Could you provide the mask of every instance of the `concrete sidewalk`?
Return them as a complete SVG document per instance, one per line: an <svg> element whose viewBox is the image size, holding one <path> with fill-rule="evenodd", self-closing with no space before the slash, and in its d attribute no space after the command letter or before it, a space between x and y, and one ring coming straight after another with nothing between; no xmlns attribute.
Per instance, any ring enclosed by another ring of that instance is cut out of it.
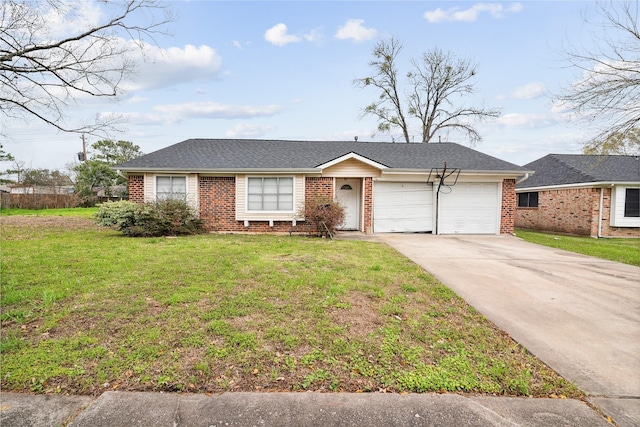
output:
<svg viewBox="0 0 640 427"><path fill-rule="evenodd" d="M400 394L300 393L226 393L218 395L163 393L106 392L95 400L89 397L49 396L0 393L1 408L0 423L1 427L53 427L67 424L71 427L162 426L172 427L253 426L280 426L284 427L315 426L329 427L334 426L365 427L376 426L454 426L485 427L489 426L570 427L602 427L611 425L597 412L583 402L576 400L466 396L454 394Z"/></svg>

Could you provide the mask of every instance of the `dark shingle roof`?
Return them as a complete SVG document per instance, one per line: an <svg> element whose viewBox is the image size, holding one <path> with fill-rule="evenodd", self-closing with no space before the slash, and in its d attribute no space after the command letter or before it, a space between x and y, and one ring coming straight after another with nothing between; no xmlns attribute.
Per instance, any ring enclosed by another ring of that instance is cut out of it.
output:
<svg viewBox="0 0 640 427"><path fill-rule="evenodd" d="M524 166L528 170L536 171L534 175L517 186L517 188L528 188L570 184L603 182L607 183L618 182L640 182L640 159L636 156L612 155L580 155L550 154Z"/></svg>
<svg viewBox="0 0 640 427"><path fill-rule="evenodd" d="M148 170L212 171L219 170L282 169L311 169L348 154L354 153L391 168L428 170L432 168L442 168L446 161L449 168L460 168L464 171L526 172L524 168L454 143L398 144L374 142L256 140L213 139L191 139L184 141L114 167L125 171Z"/></svg>

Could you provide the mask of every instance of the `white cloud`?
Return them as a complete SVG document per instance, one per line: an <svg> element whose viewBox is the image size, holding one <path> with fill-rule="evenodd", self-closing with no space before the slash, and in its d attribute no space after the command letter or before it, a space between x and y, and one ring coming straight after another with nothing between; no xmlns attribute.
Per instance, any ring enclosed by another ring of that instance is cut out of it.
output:
<svg viewBox="0 0 640 427"><path fill-rule="evenodd" d="M496 120L497 124L510 128L536 128L548 126L555 124L558 122L554 115L548 114L533 114L509 113L500 117Z"/></svg>
<svg viewBox="0 0 640 427"><path fill-rule="evenodd" d="M279 23L274 26L266 31L264 35L265 40L277 46L284 46L287 44L302 41L299 37L293 35L287 34L287 27L284 23Z"/></svg>
<svg viewBox="0 0 640 427"><path fill-rule="evenodd" d="M148 125L173 125L181 121L178 117L173 117L163 114L151 113L129 112L124 113L118 113L121 118L126 122L131 125L141 126Z"/></svg>
<svg viewBox="0 0 640 427"><path fill-rule="evenodd" d="M149 100L149 98L137 96L133 96L127 100L126 103L129 104L133 104L138 103L145 102Z"/></svg>
<svg viewBox="0 0 640 427"><path fill-rule="evenodd" d="M271 116L281 111L283 107L273 104L263 106L243 105L222 104L213 102L190 102L192 103L158 105L153 108L155 110L168 115L181 118L203 118L226 119L232 119L267 116Z"/></svg>
<svg viewBox="0 0 640 427"><path fill-rule="evenodd" d="M377 36L378 32L375 28L367 28L363 26L365 20L359 19L349 19L343 26L339 27L335 35L335 38L341 40L352 40L356 42L360 42L373 39Z"/></svg>
<svg viewBox="0 0 640 427"><path fill-rule="evenodd" d="M317 43L321 42L324 38L324 36L319 28L315 28L317 29L313 29L306 34L304 35L304 39L309 42L316 43Z"/></svg>
<svg viewBox="0 0 640 427"><path fill-rule="evenodd" d="M432 23L449 22L453 21L464 22L475 22L481 14L488 13L492 18L497 19L504 18L507 14L520 12L523 6L519 3L513 3L505 8L505 4L495 3L477 3L467 9L461 9L457 7L450 8L445 11L440 8L430 11L424 12L424 17L428 22Z"/></svg>
<svg viewBox="0 0 640 427"><path fill-rule="evenodd" d="M231 138L248 137L262 137L267 133L274 130L276 128L271 125L258 125L246 123L240 123L230 129L226 132L226 136Z"/></svg>
<svg viewBox="0 0 640 427"><path fill-rule="evenodd" d="M231 42L233 46L239 49L244 49L244 47L249 45L252 43L249 41L244 41L244 42L237 40L232 40L232 42Z"/></svg>
<svg viewBox="0 0 640 427"><path fill-rule="evenodd" d="M545 87L543 83L537 82L533 82L525 85L516 87L513 91L506 95L499 95L497 99L535 99L543 96L545 91Z"/></svg>
<svg viewBox="0 0 640 427"><path fill-rule="evenodd" d="M80 33L104 23L100 21L106 17L97 2L83 1L75 1L73 2L56 2L54 5L49 2L34 2L30 7L37 6L43 15L45 26L41 35L46 38L45 34L55 38L62 37L67 37L71 35Z"/></svg>
<svg viewBox="0 0 640 427"><path fill-rule="evenodd" d="M123 88L128 91L155 89L173 86L184 82L201 81L209 81L217 79L222 65L222 59L213 48L205 45L197 46L187 45L182 48L175 47L161 48L151 45L145 45L143 51L137 50L132 52L137 58L139 65L134 81L126 83Z"/></svg>
<svg viewBox="0 0 640 427"><path fill-rule="evenodd" d="M278 105L273 104L261 106L223 104L212 102L192 102L190 103L157 105L153 107L154 112L134 112L118 113L119 116L126 120L129 124L138 126L143 125L172 125L180 123L190 119L246 119L258 117L265 117L272 116L282 111L282 107Z"/></svg>

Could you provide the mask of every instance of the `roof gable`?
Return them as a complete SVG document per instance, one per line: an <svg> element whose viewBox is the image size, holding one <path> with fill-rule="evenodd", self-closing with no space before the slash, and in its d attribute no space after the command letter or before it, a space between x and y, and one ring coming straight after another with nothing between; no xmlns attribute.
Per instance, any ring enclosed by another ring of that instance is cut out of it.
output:
<svg viewBox="0 0 640 427"><path fill-rule="evenodd" d="M448 167L459 168L465 171L481 171L526 173L524 168L454 143L399 143L336 141L241 140L228 139L189 139L114 167L126 171L157 171L170 170L199 172L269 170L315 170L343 158L352 157L376 167L407 170L429 170L433 168L442 168L446 161Z"/></svg>
<svg viewBox="0 0 640 427"><path fill-rule="evenodd" d="M317 165L318 169L325 169L346 161L351 159L359 161L369 166L379 169L387 169L388 167L382 164L352 152L344 155L323 164Z"/></svg>
<svg viewBox="0 0 640 427"><path fill-rule="evenodd" d="M575 184L594 183L640 182L640 159L636 156L612 155L580 155L550 154L524 166L527 169L535 171L534 175L516 187L521 188L527 188Z"/></svg>

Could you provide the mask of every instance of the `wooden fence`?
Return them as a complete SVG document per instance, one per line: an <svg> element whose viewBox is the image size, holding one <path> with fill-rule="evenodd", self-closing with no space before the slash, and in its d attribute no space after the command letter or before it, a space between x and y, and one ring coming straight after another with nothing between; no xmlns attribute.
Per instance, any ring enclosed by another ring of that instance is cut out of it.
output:
<svg viewBox="0 0 640 427"><path fill-rule="evenodd" d="M5 208L38 209L69 208L78 207L80 204L80 200L76 195L62 194L17 194L1 193L0 207Z"/></svg>

